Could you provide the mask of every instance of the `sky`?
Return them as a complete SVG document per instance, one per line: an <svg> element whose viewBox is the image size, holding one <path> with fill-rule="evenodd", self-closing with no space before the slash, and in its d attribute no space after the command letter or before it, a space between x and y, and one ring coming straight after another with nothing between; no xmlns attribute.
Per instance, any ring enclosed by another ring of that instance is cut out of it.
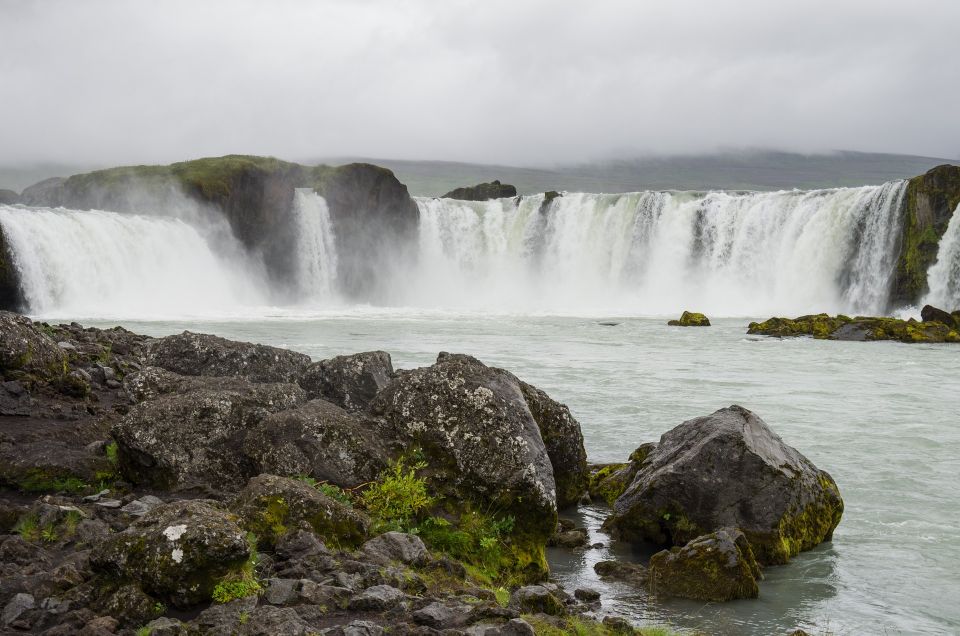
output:
<svg viewBox="0 0 960 636"><path fill-rule="evenodd" d="M960 1L871 1L667 0L662 1L334 0L208 1L0 0L0 165L43 162L150 163L233 153L268 154L290 159L349 156L544 165L661 154L693 154L745 148L813 153L834 150L901 153L953 158L960 156L960 68L956 54Z"/></svg>

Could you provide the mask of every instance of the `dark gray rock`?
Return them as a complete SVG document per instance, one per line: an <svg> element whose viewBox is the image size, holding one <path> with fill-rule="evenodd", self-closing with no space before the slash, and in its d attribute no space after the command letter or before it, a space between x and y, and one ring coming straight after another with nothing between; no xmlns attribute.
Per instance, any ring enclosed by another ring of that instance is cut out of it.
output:
<svg viewBox="0 0 960 636"><path fill-rule="evenodd" d="M236 524L234 517L211 502L202 500L185 500L157 507L133 523L124 531L111 536L94 548L90 557L91 567L108 575L138 582L144 591L177 607L187 607L209 599L214 586L227 574L239 571L251 555L245 532Z"/></svg>
<svg viewBox="0 0 960 636"><path fill-rule="evenodd" d="M468 605L456 602L434 602L412 613L412 617L415 623L439 630L454 629L468 623L472 608Z"/></svg>
<svg viewBox="0 0 960 636"><path fill-rule="evenodd" d="M939 322L951 328L958 328L960 326L954 316L946 311L926 304L921 311L921 318L923 322Z"/></svg>
<svg viewBox="0 0 960 636"><path fill-rule="evenodd" d="M258 471L284 475L307 475L319 481L327 481L342 487L352 487L374 480L387 465L389 455L383 444L383 434L374 422L363 416L349 413L334 404L321 400L312 400L299 407L286 410L266 418L249 433L243 449L255 462Z"/></svg>
<svg viewBox="0 0 960 636"><path fill-rule="evenodd" d="M300 480L272 475L262 474L252 478L231 504L231 508L240 518L242 527L253 533L267 546L272 546L287 532L305 522L318 535L330 543L346 547L358 545L367 535L371 522L365 515L327 496L312 486Z"/></svg>
<svg viewBox="0 0 960 636"><path fill-rule="evenodd" d="M344 625L334 627L323 633L326 636L382 636L385 632L384 628L372 621L356 620Z"/></svg>
<svg viewBox="0 0 960 636"><path fill-rule="evenodd" d="M429 559L430 555L423 541L415 535L398 532L387 532L365 542L361 549L367 556L376 561L385 564L397 562L412 566L423 566Z"/></svg>
<svg viewBox="0 0 960 636"><path fill-rule="evenodd" d="M148 363L182 375L195 376L233 376L246 378L252 382L294 382L310 363L310 357L301 353L264 345L233 341L207 334L198 334L186 331L181 334L162 338L152 346L148 358Z"/></svg>
<svg viewBox="0 0 960 636"><path fill-rule="evenodd" d="M452 501L472 501L481 507L490 507L514 516L518 525L544 540L552 534L557 521L555 486L552 467L538 427L524 398L519 381L509 372L487 366L468 356L441 353L435 365L398 374L377 396L370 411L386 420L393 436L405 445L421 448L432 476L431 483Z"/></svg>
<svg viewBox="0 0 960 636"><path fill-rule="evenodd" d="M538 426L553 469L558 507L562 509L576 504L586 490L589 476L581 427L566 406L553 400L543 391L527 383L520 381L521 390L528 407Z"/></svg>
<svg viewBox="0 0 960 636"><path fill-rule="evenodd" d="M445 198L470 201L484 201L492 199L514 197L518 195L515 186L507 184L502 184L498 179L488 183L483 183L473 186L457 188L441 196L441 198Z"/></svg>
<svg viewBox="0 0 960 636"><path fill-rule="evenodd" d="M576 599L586 602L592 602L600 600L601 594L596 590L589 588L578 588L573 592Z"/></svg>
<svg viewBox="0 0 960 636"><path fill-rule="evenodd" d="M56 341L46 334L27 317L7 311L0 311L0 378L17 379L17 375L28 375L48 380L64 375L65 353L57 345Z"/></svg>
<svg viewBox="0 0 960 636"><path fill-rule="evenodd" d="M535 632L534 628L524 620L520 618L515 618L510 620L498 627L486 629L484 636L534 636Z"/></svg>
<svg viewBox="0 0 960 636"><path fill-rule="evenodd" d="M755 414L739 406L732 406L705 417L690 420L663 435L658 445L648 456L629 487L615 503L613 513L604 523L604 529L620 539L668 545L683 545L695 537L726 527L739 527L747 537L759 562L763 564L784 564L794 555L829 540L842 515L843 503L836 485L831 477L782 440Z"/></svg>
<svg viewBox="0 0 960 636"><path fill-rule="evenodd" d="M256 472L253 461L243 453L243 443L248 431L268 414L297 406L305 400L304 391L294 384L255 384L242 380L231 380L233 388L225 389L221 380L215 378L195 389L182 393L170 393L136 405L112 429L112 434L118 445L118 457L121 470L125 477L134 483L165 489L204 487L215 490L238 490Z"/></svg>
<svg viewBox="0 0 960 636"><path fill-rule="evenodd" d="M376 585L366 589L360 594L352 598L349 603L349 609L357 611L373 611L382 612L393 608L399 605L405 598L405 594L400 590L394 587L387 585Z"/></svg>
<svg viewBox="0 0 960 636"><path fill-rule="evenodd" d="M260 605L241 621L237 633L241 636L305 636L317 632L307 622L303 620L293 608L283 608L266 605Z"/></svg>
<svg viewBox="0 0 960 636"><path fill-rule="evenodd" d="M724 528L713 533L696 538L682 547L676 547L654 554L650 561L650 590L656 594L688 598L698 600L720 602L742 598L755 598L759 595L758 581L762 576L749 543L743 533L734 528Z"/></svg>
<svg viewBox="0 0 960 636"><path fill-rule="evenodd" d="M299 377L298 382L306 391L310 399L323 399L349 411L359 411L365 409L376 395L387 383L393 374L392 362L389 354L382 351L374 351L336 357L311 364Z"/></svg>
<svg viewBox="0 0 960 636"><path fill-rule="evenodd" d="M264 602L274 605L286 605L291 603L299 597L300 580L294 579L290 579L270 578L263 582L264 590L261 597Z"/></svg>
<svg viewBox="0 0 960 636"><path fill-rule="evenodd" d="M566 610L562 601L543 585L532 585L519 588L512 593L509 606L523 613L542 613L555 616L561 616L566 614Z"/></svg>
<svg viewBox="0 0 960 636"><path fill-rule="evenodd" d="M16 593L4 607L0 621L4 627L10 626L15 621L26 612L36 607L36 601L33 595L25 593Z"/></svg>
<svg viewBox="0 0 960 636"><path fill-rule="evenodd" d="M594 566L594 571L601 577L624 581L636 585L646 584L648 577L648 573L646 568L641 564L611 560L597 562Z"/></svg>

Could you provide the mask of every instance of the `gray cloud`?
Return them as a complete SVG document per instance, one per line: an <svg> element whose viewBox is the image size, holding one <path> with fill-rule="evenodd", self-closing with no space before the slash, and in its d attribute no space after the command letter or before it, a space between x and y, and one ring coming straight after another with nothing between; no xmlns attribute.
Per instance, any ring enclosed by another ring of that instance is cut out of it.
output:
<svg viewBox="0 0 960 636"><path fill-rule="evenodd" d="M760 147L807 152L847 149L956 157L960 151L960 80L954 47L960 3L917 0L911 3L879 1L726 2L682 0L614 2L502 1L198 1L0 0L0 119L3 123L0 163L43 161L149 162L239 152L300 158L342 155L519 163L568 162L645 153L690 153L740 147Z"/></svg>

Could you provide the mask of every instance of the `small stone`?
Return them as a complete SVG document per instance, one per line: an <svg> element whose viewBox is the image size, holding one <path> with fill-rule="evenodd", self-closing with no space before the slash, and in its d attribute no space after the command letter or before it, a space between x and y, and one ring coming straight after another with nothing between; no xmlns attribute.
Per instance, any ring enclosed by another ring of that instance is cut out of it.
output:
<svg viewBox="0 0 960 636"><path fill-rule="evenodd" d="M102 508L111 509L119 509L122 505L122 501L115 499L101 499L96 501L94 505Z"/></svg>
<svg viewBox="0 0 960 636"><path fill-rule="evenodd" d="M297 592L300 581L295 579L286 579L272 578L265 581L266 589L262 597L267 603L274 605L286 605L292 602L297 596Z"/></svg>
<svg viewBox="0 0 960 636"><path fill-rule="evenodd" d="M4 608L1 621L4 626L9 626L23 614L28 611L34 609L36 602L33 595L25 593L18 593L13 596Z"/></svg>
<svg viewBox="0 0 960 636"><path fill-rule="evenodd" d="M82 501L87 502L98 502L101 498L110 493L110 489L104 489L99 492L95 494L86 496L82 498Z"/></svg>
<svg viewBox="0 0 960 636"><path fill-rule="evenodd" d="M147 495L129 503L121 508L122 511L133 516L142 516L156 506L165 503L159 498L152 495Z"/></svg>

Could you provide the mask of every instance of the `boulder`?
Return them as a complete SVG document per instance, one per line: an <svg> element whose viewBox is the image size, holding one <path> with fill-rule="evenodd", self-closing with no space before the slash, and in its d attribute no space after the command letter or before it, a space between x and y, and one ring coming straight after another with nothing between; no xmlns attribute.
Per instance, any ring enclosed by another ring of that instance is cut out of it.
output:
<svg viewBox="0 0 960 636"><path fill-rule="evenodd" d="M558 508L565 508L576 504L586 490L589 477L584 444L581 428L566 406L553 400L543 391L520 380L519 385L530 412L538 426L553 469Z"/></svg>
<svg viewBox="0 0 960 636"><path fill-rule="evenodd" d="M631 484L615 504L603 527L617 539L679 547L696 537L726 527L739 527L749 540L758 561L763 564L782 564L798 553L830 539L842 516L843 502L834 480L793 448L787 445L755 414L739 406L731 406L707 416L687 421L662 436L656 448L650 452Z"/></svg>
<svg viewBox="0 0 960 636"><path fill-rule="evenodd" d="M703 326L701 327L711 326L708 318L704 314L695 312L684 311L679 320L671 320L666 323L670 326Z"/></svg>
<svg viewBox="0 0 960 636"><path fill-rule="evenodd" d="M542 613L554 616L562 616L567 613L563 602L544 586L540 585L529 585L517 589L511 594L510 607L526 614Z"/></svg>
<svg viewBox="0 0 960 636"><path fill-rule="evenodd" d="M370 520L363 514L327 496L304 481L273 475L262 474L252 478L231 504L231 510L240 517L240 525L247 530L253 532L264 545L272 547L286 533L299 527L301 522L306 522L327 544L348 547L358 545L366 536L370 527Z"/></svg>
<svg viewBox="0 0 960 636"><path fill-rule="evenodd" d="M55 340L51 338L27 317L9 311L0 311L0 378L15 379L22 377L32 377L45 380L53 379L65 375L66 356Z"/></svg>
<svg viewBox="0 0 960 636"><path fill-rule="evenodd" d="M376 423L364 416L352 414L331 403L321 400L312 400L299 407L282 411L265 418L251 430L244 444L244 451L255 463L257 471L290 476L305 475L321 481L327 481L344 488L353 487L374 480L387 464L389 455Z"/></svg>
<svg viewBox="0 0 960 636"><path fill-rule="evenodd" d="M332 403L348 411L360 411L366 408L379 390L385 386L393 374L392 362L389 354L382 351L374 351L336 357L311 364L300 376L298 380L301 387L305 389L310 400L320 398Z"/></svg>
<svg viewBox="0 0 960 636"><path fill-rule="evenodd" d="M601 464L590 467L590 475L588 481L588 491L591 498L595 500L603 501L612 506L632 482L636 474L640 469L651 451L656 447L656 443L644 443L631 454L628 463Z"/></svg>
<svg viewBox="0 0 960 636"><path fill-rule="evenodd" d="M436 601L414 612L410 615L415 623L437 630L446 630L461 627L469 621L472 608L468 604L457 602L440 602Z"/></svg>
<svg viewBox="0 0 960 636"><path fill-rule="evenodd" d="M269 414L297 406L306 399L302 388L292 384L255 384L243 381L226 390L219 379L214 379L208 384L198 383L198 387L183 393L170 393L133 406L126 415L113 426L112 434L118 445L118 456L121 472L133 483L173 490L195 487L206 487L215 490L238 490L256 473L253 461L243 453L243 442L249 430Z"/></svg>
<svg viewBox="0 0 960 636"><path fill-rule="evenodd" d="M594 565L594 570L599 577L623 581L637 585L645 584L648 580L648 572L647 568L640 564L628 562L612 560L600 561Z"/></svg>
<svg viewBox="0 0 960 636"><path fill-rule="evenodd" d="M271 346L233 341L207 334L199 334L185 331L181 334L162 338L152 346L148 358L148 363L182 375L193 376L238 376L257 383L282 382L294 382L310 363L310 358L304 354Z"/></svg>
<svg viewBox="0 0 960 636"><path fill-rule="evenodd" d="M952 324L944 324L939 321L921 322L888 317L870 317L860 316L853 318L842 315L832 317L826 314L799 316L794 319L774 317L762 322L751 322L748 327L748 334L787 337L810 335L818 339L857 341L893 340L908 343L945 342L960 343L960 332Z"/></svg>
<svg viewBox="0 0 960 636"><path fill-rule="evenodd" d="M425 565L429 559L430 555L424 543L418 536L406 533L396 532L387 532L367 541L361 548L364 553L373 560L383 564L397 562L405 565L417 567Z"/></svg>
<svg viewBox="0 0 960 636"><path fill-rule="evenodd" d="M763 578L750 545L743 533L734 528L724 528L713 533L695 538L683 547L675 547L657 553L651 557L649 568L649 585L653 593L705 601L722 602L742 598L755 598L759 595L758 580Z"/></svg>
<svg viewBox="0 0 960 636"><path fill-rule="evenodd" d="M186 607L208 600L214 588L221 579L243 569L252 552L245 533L236 522L236 517L220 508L213 502L202 500L185 500L156 507L123 531L112 535L93 549L90 557L91 567L116 579L137 582L144 591L177 607Z"/></svg>
<svg viewBox="0 0 960 636"><path fill-rule="evenodd" d="M399 605L406 597L402 591L394 587L387 585L375 585L368 588L358 595L352 598L349 603L349 609L357 611L373 611L382 612L393 608Z"/></svg>
<svg viewBox="0 0 960 636"><path fill-rule="evenodd" d="M425 458L431 488L451 503L472 502L485 509L494 509L514 516L518 525L544 540L552 534L557 522L557 509L553 470L538 426L531 413L518 380L508 372L487 366L470 356L441 353L434 365L400 373L377 396L371 406L372 413L385 419L395 438L410 448L420 448Z"/></svg>
<svg viewBox="0 0 960 636"><path fill-rule="evenodd" d="M946 311L926 304L921 311L921 318L924 323L933 322L939 322L951 328L960 328L960 323L958 323L954 316Z"/></svg>
<svg viewBox="0 0 960 636"><path fill-rule="evenodd" d="M502 184L498 179L491 182L478 184L473 186L463 187L457 188L443 195L439 198L444 198L471 201L484 201L492 199L514 197L518 195L515 186L507 184Z"/></svg>

